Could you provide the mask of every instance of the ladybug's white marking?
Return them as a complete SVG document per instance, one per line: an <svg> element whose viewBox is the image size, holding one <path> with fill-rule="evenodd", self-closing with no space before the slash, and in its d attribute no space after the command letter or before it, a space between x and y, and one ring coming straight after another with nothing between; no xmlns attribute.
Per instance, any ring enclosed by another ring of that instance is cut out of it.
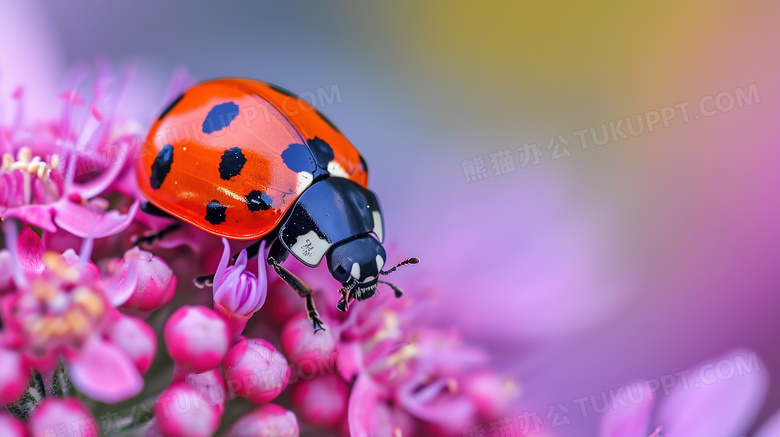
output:
<svg viewBox="0 0 780 437"><path fill-rule="evenodd" d="M378 211L372 211L372 215L374 223L373 231L377 236L379 241L382 242L383 240L383 227L381 213Z"/></svg>
<svg viewBox="0 0 780 437"><path fill-rule="evenodd" d="M312 230L303 235L298 236L295 243L290 248L291 252L300 260L310 266L314 266L318 264L331 245L328 241L321 238Z"/></svg>
<svg viewBox="0 0 780 437"><path fill-rule="evenodd" d="M377 255L376 258L377 267L377 271L381 271L385 261L382 259L381 255Z"/></svg>
<svg viewBox="0 0 780 437"><path fill-rule="evenodd" d="M357 263L353 263L351 270L351 276L355 278L356 280L360 280L360 272L361 274L360 265Z"/></svg>
<svg viewBox="0 0 780 437"><path fill-rule="evenodd" d="M331 176L347 178L350 176L344 169L341 165L334 160L333 160L328 163L327 168L328 171Z"/></svg>
<svg viewBox="0 0 780 437"><path fill-rule="evenodd" d="M302 171L298 173L296 188L296 193L300 195L304 190L310 186L313 180L313 173Z"/></svg>

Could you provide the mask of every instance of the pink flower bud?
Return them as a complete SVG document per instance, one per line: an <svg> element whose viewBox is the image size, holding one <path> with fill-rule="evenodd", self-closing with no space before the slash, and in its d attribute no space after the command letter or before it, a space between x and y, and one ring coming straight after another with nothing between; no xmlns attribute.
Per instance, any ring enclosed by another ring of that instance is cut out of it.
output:
<svg viewBox="0 0 780 437"><path fill-rule="evenodd" d="M0 348L0 380L0 405L6 405L14 401L24 393L27 387L30 376L30 368L25 363L21 355L15 351L4 348Z"/></svg>
<svg viewBox="0 0 780 437"><path fill-rule="evenodd" d="M178 364L195 373L201 373L218 367L227 352L230 345L230 335L226 323L211 309L201 306L183 306L173 313L166 323L164 330L164 337L167 349L172 359Z"/></svg>
<svg viewBox="0 0 780 437"><path fill-rule="evenodd" d="M28 435L27 431L23 423L18 419L14 417L10 414L4 411L0 411L0 428L4 437L27 437Z"/></svg>
<svg viewBox="0 0 780 437"><path fill-rule="evenodd" d="M157 348L157 338L154 331L147 323L140 319L130 316L122 315L108 327L106 334L111 341L124 352L133 362L140 373L143 374L149 369L156 354Z"/></svg>
<svg viewBox="0 0 780 437"><path fill-rule="evenodd" d="M274 404L266 404L256 408L243 416L226 432L225 437L299 437L299 427L296 417L294 413Z"/></svg>
<svg viewBox="0 0 780 437"><path fill-rule="evenodd" d="M94 418L87 408L76 398L63 398L47 397L35 409L29 419L28 426L31 437L80 437L86 435L98 435L98 427Z"/></svg>
<svg viewBox="0 0 780 437"><path fill-rule="evenodd" d="M146 312L157 310L171 301L175 293L177 281L171 269L166 262L150 253L139 249L136 247L127 251L117 268L121 269L121 280L126 277L131 266L135 266L137 270L137 281L135 289L129 298L124 303L122 307Z"/></svg>
<svg viewBox="0 0 780 437"><path fill-rule="evenodd" d="M327 364L332 364L336 358L336 345L330 330L326 325L326 330L315 332L305 314L300 313L295 316L284 326L281 336L281 343L283 351L290 361L300 367Z"/></svg>
<svg viewBox="0 0 780 437"><path fill-rule="evenodd" d="M161 434L167 437L211 437L217 429L222 413L221 408L204 397L199 389L193 388L182 382L173 384L163 391L156 403L154 409L157 426Z"/></svg>
<svg viewBox="0 0 780 437"><path fill-rule="evenodd" d="M291 391L291 399L293 407L301 416L305 422L319 427L330 428L336 427L345 417L348 398L348 386L337 374L327 374L310 380L303 380L292 386Z"/></svg>
<svg viewBox="0 0 780 437"><path fill-rule="evenodd" d="M241 334L249 318L262 307L266 299L267 291L267 279L263 254L265 250L265 243L261 244L258 260L258 276L246 271L247 263L247 254L245 249L241 251L235 265L231 266L227 265L230 258L230 247L227 240L223 238L224 250L214 278L213 289L215 311L222 316L229 323L234 338Z"/></svg>
<svg viewBox="0 0 780 437"><path fill-rule="evenodd" d="M243 338L231 348L222 364L230 392L245 398L250 401L257 403L269 402L278 396L284 389L289 381L291 371L284 356L275 349L273 345L263 339L249 339Z"/></svg>
<svg viewBox="0 0 780 437"><path fill-rule="evenodd" d="M219 409L221 415L224 411L224 406L227 400L227 390L225 380L220 370L216 369L201 373L192 373L180 366L174 365L173 383L182 382L195 389L211 404L216 405Z"/></svg>

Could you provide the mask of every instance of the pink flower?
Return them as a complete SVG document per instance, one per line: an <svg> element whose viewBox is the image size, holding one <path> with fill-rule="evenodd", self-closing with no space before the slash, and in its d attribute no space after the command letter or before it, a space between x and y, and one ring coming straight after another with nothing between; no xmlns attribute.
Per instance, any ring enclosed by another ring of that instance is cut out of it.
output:
<svg viewBox="0 0 780 437"><path fill-rule="evenodd" d="M291 387L291 399L293 407L308 424L325 428L333 428L346 418L348 394L348 385L336 374L326 374L309 380L299 381ZM311 324L308 328L311 332Z"/></svg>
<svg viewBox="0 0 780 437"><path fill-rule="evenodd" d="M218 407L220 414L224 412L225 403L227 402L227 389L225 380L220 370L216 369L211 370L201 373L192 373L187 371L182 367L176 366L174 370L173 382L183 382L198 391L202 397L208 401L210 405L214 405Z"/></svg>
<svg viewBox="0 0 780 437"><path fill-rule="evenodd" d="M262 307L266 299L267 291L267 278L264 259L265 243L261 243L258 259L258 277L246 270L247 264L247 250L242 250L233 266L227 265L231 256L230 247L227 240L222 238L224 248L221 260L215 274L213 283L214 305L215 311L228 321L234 339L241 333L250 317Z"/></svg>
<svg viewBox="0 0 780 437"><path fill-rule="evenodd" d="M40 239L26 227L17 240L6 221L6 241L16 248L16 257L12 256L18 274L15 278L16 290L2 298L2 314L8 347L21 355L41 371L50 371L60 356L65 360L72 383L83 393L95 399L108 403L117 402L138 394L143 386L143 381L136 367L126 353L102 336L115 310L108 302L105 295L106 284L95 266L86 262L89 252L83 252L81 258L70 250L61 255L50 252L42 253L43 248Z"/></svg>
<svg viewBox="0 0 780 437"><path fill-rule="evenodd" d="M299 429L297 419L293 413L275 404L266 404L256 408L243 416L237 420L226 433L224 437L299 437Z"/></svg>
<svg viewBox="0 0 780 437"><path fill-rule="evenodd" d="M640 401L621 408L610 408L602 418L599 437L646 437L660 427L660 435L667 437L702 437L743 435L750 427L758 413L768 388L768 378L755 354L744 350L735 350L695 367L689 372L684 372L685 383L674 384L667 396L657 387L650 387L646 384L637 384ZM742 370L737 372L737 366L741 366Z"/></svg>
<svg viewBox="0 0 780 437"><path fill-rule="evenodd" d="M336 358L336 344L327 324L324 325L327 330L314 332L305 314L299 312L287 322L282 331L281 338L282 348L285 354L291 362L299 366L306 364L316 364L320 363L329 364L333 362Z"/></svg>
<svg viewBox="0 0 780 437"><path fill-rule="evenodd" d="M149 369L156 354L157 348L157 338L150 326L140 319L130 316L120 315L113 321L111 321L106 329L106 337L127 355L132 361L140 373L143 374Z"/></svg>
<svg viewBox="0 0 780 437"><path fill-rule="evenodd" d="M139 205L134 204L125 216L116 211L106 212L107 202L96 197L105 193L120 174L130 153L132 135L114 129L120 118L115 115L116 103L126 84L126 80L115 89L105 86L110 72L103 68L100 73L90 104L85 106L76 88L64 95L64 107L60 118L26 125L21 110L24 96L21 88L17 94L18 112L13 126L0 126L0 131L7 131L9 135L0 167L0 217L15 218L49 232L55 232L58 227L81 237L100 238L120 232L130 224Z"/></svg>
<svg viewBox="0 0 780 437"><path fill-rule="evenodd" d="M220 406L210 403L208 399L204 398L200 390L192 387L185 383L181 382L172 384L160 395L154 408L154 414L157 426L162 434L167 437L211 437L217 428L222 414Z"/></svg>
<svg viewBox="0 0 780 437"><path fill-rule="evenodd" d="M199 373L214 369L218 367L227 353L230 346L230 336L227 325L220 316L210 309L202 306L183 306L173 313L166 323L164 330L164 337L169 354L176 363L195 373Z"/></svg>
<svg viewBox="0 0 780 437"><path fill-rule="evenodd" d="M136 269L136 286L131 288L131 294L123 301L124 296L117 296L117 302L124 308L145 312L154 311L168 304L173 298L176 290L177 280L171 269L165 261L149 252L143 251L136 247L125 252L123 259L119 261L117 268L121 273L120 279L124 280L128 275L130 268Z"/></svg>
<svg viewBox="0 0 780 437"><path fill-rule="evenodd" d="M261 403L268 402L276 398L285 388L290 378L291 371L284 356L280 353L267 341L260 339L251 339L241 338L229 351L223 362L223 367L225 375L231 394L235 394L255 403Z"/></svg>
<svg viewBox="0 0 780 437"><path fill-rule="evenodd" d="M94 418L87 408L76 398L45 398L29 418L28 427L31 437L48 437L52 436L63 437L80 437L86 435L98 435L98 427Z"/></svg>

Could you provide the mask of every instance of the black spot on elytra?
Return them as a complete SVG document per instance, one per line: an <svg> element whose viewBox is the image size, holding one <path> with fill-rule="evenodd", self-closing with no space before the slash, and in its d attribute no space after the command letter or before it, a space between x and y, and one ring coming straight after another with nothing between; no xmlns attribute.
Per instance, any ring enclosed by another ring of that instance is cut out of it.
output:
<svg viewBox="0 0 780 437"><path fill-rule="evenodd" d="M173 147L169 144L163 147L158 153L151 167L150 186L156 190L160 188L171 168L173 161Z"/></svg>
<svg viewBox="0 0 780 437"><path fill-rule="evenodd" d="M245 198L247 206L250 211L255 212L261 210L267 210L271 208L272 204L272 200L270 196L266 193L259 190L253 190Z"/></svg>
<svg viewBox="0 0 780 437"><path fill-rule="evenodd" d="M184 94L182 94L172 102L166 108L160 115L157 120L162 120L182 99L184 96Z"/></svg>
<svg viewBox="0 0 780 437"><path fill-rule="evenodd" d="M361 153L359 156L361 166L365 172L368 172L368 165L364 157L363 157Z"/></svg>
<svg viewBox="0 0 780 437"><path fill-rule="evenodd" d="M225 180L228 180L235 176L239 175L244 165L247 161L240 147L234 147L229 149L228 149L223 153L219 167L220 177Z"/></svg>
<svg viewBox="0 0 780 437"><path fill-rule="evenodd" d="M270 88L275 91L285 95L292 98L298 99L300 97L288 89L270 83L266 83L269 87Z"/></svg>
<svg viewBox="0 0 780 437"><path fill-rule="evenodd" d="M281 154L283 160L286 166L296 173L303 171L313 172L316 167L314 159L310 150L305 144L294 143L289 145Z"/></svg>
<svg viewBox="0 0 780 437"><path fill-rule="evenodd" d="M226 218L226 213L227 206L223 205L217 200L212 200L207 204L206 208L206 212L205 219L210 223L214 225L220 224L224 222Z"/></svg>
<svg viewBox="0 0 780 437"><path fill-rule="evenodd" d="M225 128L234 120L239 113L238 106L233 102L226 102L215 106L209 111L203 123L202 131L207 134L210 134Z"/></svg>
<svg viewBox="0 0 780 437"><path fill-rule="evenodd" d="M314 137L316 138L307 140L307 144L316 161L321 168L326 169L329 162L334 159L334 152L327 142L318 137Z"/></svg>

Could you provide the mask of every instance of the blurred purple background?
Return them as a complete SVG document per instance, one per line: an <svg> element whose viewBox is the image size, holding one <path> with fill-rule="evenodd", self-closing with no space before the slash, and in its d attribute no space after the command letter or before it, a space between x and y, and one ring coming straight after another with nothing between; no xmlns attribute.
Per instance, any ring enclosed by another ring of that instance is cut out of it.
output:
<svg viewBox="0 0 780 437"><path fill-rule="evenodd" d="M435 318L488 348L501 368L516 378L522 392L514 419L524 410L537 410L548 425L548 406L561 403L575 409L573 400L641 380L681 371L740 346L757 351L767 374L780 375L780 267L780 122L780 34L777 4L706 3L679 5L672 2L620 5L601 3L496 6L445 2L339 3L301 2L75 1L0 3L0 13L10 25L0 28L4 49L0 69L4 96L19 83L63 80L72 66L105 55L118 66L131 60L139 65L133 100L140 122L147 122L175 68L183 67L198 80L221 76L244 76L268 81L317 98L315 102L365 155L371 168L370 185L379 194L386 216L388 239L399 244L391 260L416 255L424 260L415 273L397 274L398 285L423 284L436 288L442 305ZM601 125L639 115L646 123L642 134L615 137L598 147L587 127L601 136ZM544 435L595 435L599 416L582 417L572 409L571 425L556 427ZM780 386L773 380L759 419L764 420L780 407ZM497 175L490 156L508 148L516 169ZM648 114L676 106L674 117L649 129ZM466 183L469 166L481 156L487 178ZM535 143L543 154L523 167L519 149ZM728 106L729 99L752 93L750 104ZM48 90L30 86L31 98L43 101Z"/></svg>

